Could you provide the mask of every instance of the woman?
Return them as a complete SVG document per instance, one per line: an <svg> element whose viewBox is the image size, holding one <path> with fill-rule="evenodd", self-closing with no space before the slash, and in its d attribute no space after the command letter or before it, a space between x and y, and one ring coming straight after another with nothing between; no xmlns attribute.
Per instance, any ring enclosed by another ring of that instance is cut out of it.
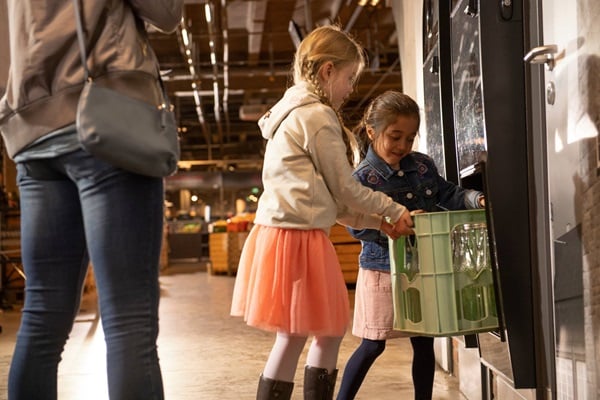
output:
<svg viewBox="0 0 600 400"><path fill-rule="evenodd" d="M124 171L93 157L80 147L75 126L75 113L84 78L75 26L76 17L72 0L41 2L29 0L7 0L11 64L6 94L0 101L0 128L8 154L17 164L17 175L21 204L21 250L26 279L24 308L9 374L8 395L11 400L57 399L57 367L80 304L81 292L89 261L93 264L107 352L108 393L111 399L163 399L163 387L157 352L159 287L158 280L163 217L163 183L161 178L151 178ZM182 0L128 1L74 0L80 2L85 29L88 34L89 68L97 82L119 88L123 93L158 103L161 91L157 81L157 61L147 39L143 20L165 31L173 31L182 17ZM127 74L127 81L116 78Z"/></svg>

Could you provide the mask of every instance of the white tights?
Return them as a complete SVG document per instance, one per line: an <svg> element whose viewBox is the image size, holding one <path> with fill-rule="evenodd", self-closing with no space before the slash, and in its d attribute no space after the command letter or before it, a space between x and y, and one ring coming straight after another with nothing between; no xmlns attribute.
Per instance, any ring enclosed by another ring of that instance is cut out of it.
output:
<svg viewBox="0 0 600 400"><path fill-rule="evenodd" d="M280 381L293 382L299 359L307 340L307 336L296 336L283 333L277 333L276 339L271 351L263 372L264 377ZM306 362L309 366L327 369L329 373L336 369L339 349L343 337L335 337L315 336L308 351Z"/></svg>

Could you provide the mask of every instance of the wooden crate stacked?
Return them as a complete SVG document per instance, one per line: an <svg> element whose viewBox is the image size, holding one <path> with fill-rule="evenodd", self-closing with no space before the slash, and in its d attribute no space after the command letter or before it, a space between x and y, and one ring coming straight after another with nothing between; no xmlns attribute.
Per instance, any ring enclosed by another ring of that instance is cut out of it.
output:
<svg viewBox="0 0 600 400"><path fill-rule="evenodd" d="M210 260L209 269L211 274L225 274L232 276L236 274L242 248L249 232L218 232L209 234L209 248Z"/></svg>
<svg viewBox="0 0 600 400"><path fill-rule="evenodd" d="M345 226L337 224L331 228L330 237L336 251L344 277L346 284L355 284L358 273L358 259L361 249L361 244L359 240L352 237L348 232Z"/></svg>

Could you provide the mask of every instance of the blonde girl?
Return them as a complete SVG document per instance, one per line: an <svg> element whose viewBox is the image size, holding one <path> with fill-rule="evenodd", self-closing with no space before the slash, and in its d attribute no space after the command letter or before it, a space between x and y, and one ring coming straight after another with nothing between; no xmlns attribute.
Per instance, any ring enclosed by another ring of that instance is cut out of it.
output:
<svg viewBox="0 0 600 400"><path fill-rule="evenodd" d="M405 208L386 195L367 189L352 178L352 167L347 157L352 155L353 145L349 132L344 129L337 112L352 90L364 66L363 49L346 33L333 25L314 29L299 45L293 65L294 85L287 90L282 99L260 119L259 124L263 136L267 141L262 175L264 190L259 201L254 226L243 248L234 290L231 314L244 317L248 325L276 333L275 342L259 380L257 399L290 399L299 358L309 335L315 336L307 354L303 390L305 399L332 399L337 373L337 362L339 346L349 324L349 305L346 286L334 248L328 237L329 230L336 222L353 227L380 229L392 237L411 233L412 220ZM393 221L393 225L386 222L385 217Z"/></svg>

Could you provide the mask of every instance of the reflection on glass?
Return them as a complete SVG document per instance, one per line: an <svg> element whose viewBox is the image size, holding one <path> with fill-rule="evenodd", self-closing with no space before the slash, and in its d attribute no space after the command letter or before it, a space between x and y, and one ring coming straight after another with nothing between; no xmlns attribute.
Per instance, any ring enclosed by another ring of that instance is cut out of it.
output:
<svg viewBox="0 0 600 400"><path fill-rule="evenodd" d="M456 8L457 4L461 2L460 0L452 0L452 3L451 1L452 6L451 7L453 11Z"/></svg>
<svg viewBox="0 0 600 400"><path fill-rule="evenodd" d="M439 9L438 0L424 0L423 5L423 55L426 59L436 44L438 39L439 19Z"/></svg>
<svg viewBox="0 0 600 400"><path fill-rule="evenodd" d="M481 74L478 19L466 15L463 11L467 2L464 0L456 5L451 20L451 36L454 118L455 125L456 145L458 152L459 169L462 170L478 162L479 154L486 150L486 145L482 96L482 85Z"/></svg>
<svg viewBox="0 0 600 400"><path fill-rule="evenodd" d="M426 152L434 161L441 176L446 176L445 169L445 161L443 143L441 104L440 74L431 72L434 57L438 56L437 44L432 51L429 58L425 61L423 73L424 75L424 113L425 125L427 134L426 139Z"/></svg>

